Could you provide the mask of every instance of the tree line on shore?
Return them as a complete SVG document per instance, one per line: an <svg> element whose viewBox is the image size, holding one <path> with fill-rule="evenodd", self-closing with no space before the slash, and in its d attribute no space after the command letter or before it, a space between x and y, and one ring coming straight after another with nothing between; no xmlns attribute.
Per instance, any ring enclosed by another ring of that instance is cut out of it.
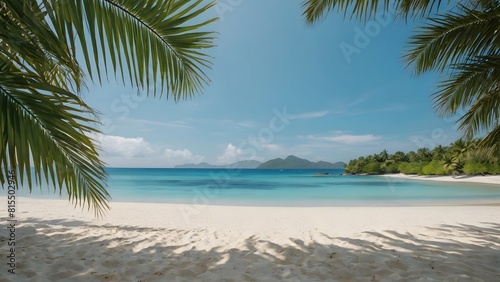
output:
<svg viewBox="0 0 500 282"><path fill-rule="evenodd" d="M431 150L427 148L420 148L416 151L411 151L407 153L400 151L390 154L385 150L377 154L362 156L356 159L350 160L346 167L346 173L355 174L374 174L397 173L425 175L451 175L464 174L475 175L500 174L500 159L494 155L479 149L477 145L480 141L478 140L465 141L460 139L447 146L443 146L439 145Z"/></svg>

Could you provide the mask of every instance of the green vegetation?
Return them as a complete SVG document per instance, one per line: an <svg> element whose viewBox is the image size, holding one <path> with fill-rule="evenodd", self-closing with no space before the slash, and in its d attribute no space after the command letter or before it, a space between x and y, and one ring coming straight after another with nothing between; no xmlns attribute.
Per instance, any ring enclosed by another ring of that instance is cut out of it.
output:
<svg viewBox="0 0 500 282"><path fill-rule="evenodd" d="M344 14L347 18L358 18L366 22L371 21L377 22L384 13L389 19L398 18L403 23L413 20L422 20L421 25L410 39L404 57L407 63L417 75L435 71L444 75L434 94L434 106L442 116L457 117L458 128L465 133L464 137L469 140L486 134L480 141L475 143L477 148L491 155L499 155L500 151L500 113L499 109L500 99L500 35L499 31L500 13L500 0L465 0L451 1L431 0L305 0L303 5L306 21L313 24L331 11L337 11ZM458 160L449 170L462 170L462 164Z"/></svg>
<svg viewBox="0 0 500 282"><path fill-rule="evenodd" d="M92 82L101 83L111 73L126 85L156 95L177 99L189 97L201 91L208 81L204 71L210 64L210 57L203 51L213 46L214 33L207 31L207 26L215 20L204 17L205 12L215 3L201 0L140 0L2 0L0 4L0 106L1 110L0 161L0 184L4 187L7 180L7 171L17 170L17 182L26 182L30 191L35 184L45 181L56 189L67 189L70 200L77 204L86 205L100 215L107 207L110 196L106 190L106 174L96 146L92 137L100 132L94 128L98 120L97 114L78 96L85 85L85 71L79 67L83 64ZM83 58L82 62L77 61L77 54ZM30 172L34 167L34 178Z"/></svg>
<svg viewBox="0 0 500 282"><path fill-rule="evenodd" d="M405 153L399 151L391 155L385 150L378 154L374 155L364 156L351 160L346 167L346 173L359 174L372 174L395 173L426 175L440 175L463 174L479 175L492 174L500 174L500 159L497 157L492 157L477 148L479 141L475 140L466 142L461 139L445 147L438 146L431 150L423 148Z"/></svg>

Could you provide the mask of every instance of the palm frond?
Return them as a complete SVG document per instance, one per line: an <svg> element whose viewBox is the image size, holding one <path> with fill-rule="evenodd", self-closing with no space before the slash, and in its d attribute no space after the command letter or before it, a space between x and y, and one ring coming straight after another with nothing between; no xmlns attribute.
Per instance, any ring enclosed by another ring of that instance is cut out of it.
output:
<svg viewBox="0 0 500 282"><path fill-rule="evenodd" d="M304 15L307 23L312 23L324 17L330 12L335 10L339 11L343 11L345 18L348 13L351 9L351 17L360 18L366 18L370 17L375 14L379 8L379 0L370 1L362 0L308 0L303 3ZM384 0L384 5L387 5L388 0Z"/></svg>
<svg viewBox="0 0 500 282"><path fill-rule="evenodd" d="M4 31L0 33L0 52L19 67L26 70L33 71L40 74L40 78L45 78L49 83L67 87L75 87L78 91L83 84L83 74L78 64L73 58L69 49L66 44L61 44L61 39L53 32L51 28L45 20L45 13L40 9L36 0L27 0L23 1L13 0L3 1L4 7L4 15L0 19L0 28Z"/></svg>
<svg viewBox="0 0 500 282"><path fill-rule="evenodd" d="M449 78L440 83L439 89L434 95L435 106L438 112L445 117L455 115L462 109L466 111L457 121L466 138L471 139L487 132L485 139L478 144L478 149L492 152L491 148L498 147L493 138L499 137L494 129L498 127L500 104L500 39L499 34L500 24L500 6L497 1L467 1L468 3L459 6L458 12L453 11L430 19L430 24L422 28L419 33L412 37L410 44L411 48L406 57L409 64L413 65L417 74L432 70L449 73Z"/></svg>
<svg viewBox="0 0 500 282"><path fill-rule="evenodd" d="M461 109L466 109L477 99L482 95L488 93L493 93L498 90L498 77L500 77L500 54L497 55L481 56L463 63L453 66L453 73L450 78L440 83L439 88L440 90L434 94L434 104L439 113L444 116L450 116L455 114Z"/></svg>
<svg viewBox="0 0 500 282"><path fill-rule="evenodd" d="M487 157L492 159L494 158L498 158L499 155L500 157L500 125L497 125L487 134L479 141L478 146L479 152L483 154Z"/></svg>
<svg viewBox="0 0 500 282"><path fill-rule="evenodd" d="M86 205L100 215L105 209L109 208L107 202L110 197L105 188L106 175L103 164L99 159L93 140L88 136L97 132L89 126L93 119L84 117L92 112L78 96L60 87L48 84L35 73L21 71L8 61L0 58L0 83L1 137L0 161L4 171L10 167L16 167L19 172L18 180L22 184L26 178L29 189L33 188L33 181L30 167L34 167L35 183L40 183L44 180L60 190L66 188L70 198L75 204ZM0 182L5 183L6 179L2 172L0 176Z"/></svg>
<svg viewBox="0 0 500 282"><path fill-rule="evenodd" d="M458 121L459 125L459 129L463 130L468 138L473 138L477 134L485 130L489 130L493 127L497 126L500 117L499 113L500 107L500 89L495 91L487 92L483 94L477 99L474 102L469 109Z"/></svg>
<svg viewBox="0 0 500 282"><path fill-rule="evenodd" d="M211 66L210 57L201 50L213 47L214 33L204 30L215 18L198 21L201 14L213 6L214 2L206 4L204 0L191 1L187 0L145 0L141 1L131 0L42 0L48 12L49 17L59 36L64 37L73 50L77 47L73 37L77 37L83 52L87 69L93 80L97 77L100 81L110 67L115 73L120 73L124 84L126 79L134 86L148 90L153 85L154 95L165 92L167 96L172 95L175 100L201 92L203 88L209 81L204 71ZM91 42L87 42L87 38L92 38ZM94 67L98 74L93 73Z"/></svg>
<svg viewBox="0 0 500 282"><path fill-rule="evenodd" d="M95 118L91 109L87 107L79 97L67 89L75 87L78 91L83 84L83 73L68 47L51 28L45 19L45 12L41 10L36 0L10 0L2 2L2 16L0 20L1 35L0 58L0 101L2 134L0 138L0 165L2 169L0 176L0 183L5 183L6 179L3 173L10 168L15 168L18 172L20 184L26 184L31 192L35 184L40 184L44 181L60 191L66 187L71 200L76 204L86 205L100 215L108 206L109 195L106 191L104 181L106 177L103 164L99 159L93 141L87 136L96 131L89 126Z"/></svg>
<svg viewBox="0 0 500 282"><path fill-rule="evenodd" d="M429 19L430 23L419 30L416 34L411 37L409 42L410 48L405 57L409 65L413 65L417 74L431 70L445 71L448 66L452 66L476 57L491 55L500 45L499 29L500 13L500 6L486 11L478 10L472 10L465 6L461 6L460 12L452 12Z"/></svg>
<svg viewBox="0 0 500 282"><path fill-rule="evenodd" d="M463 4L473 9L479 9L483 10L494 9L499 6L500 6L500 1L498 0L468 0Z"/></svg>
<svg viewBox="0 0 500 282"><path fill-rule="evenodd" d="M439 9L441 5L442 0L397 0L395 1L389 0L311 0L305 0L302 5L304 10L303 14L307 23L311 24L319 20L325 16L330 12L336 10L344 13L345 18L349 13L351 18L361 19L365 21L376 16L379 13L385 13L392 10L397 15L405 19L410 18L422 18ZM451 1L445 1L449 3Z"/></svg>
<svg viewBox="0 0 500 282"><path fill-rule="evenodd" d="M397 9L399 13L404 19L411 18L425 18L432 13L438 11L443 6L442 2L446 2L445 5L449 4L452 1L430 0L419 0L415 1L407 0L399 0L397 5Z"/></svg>

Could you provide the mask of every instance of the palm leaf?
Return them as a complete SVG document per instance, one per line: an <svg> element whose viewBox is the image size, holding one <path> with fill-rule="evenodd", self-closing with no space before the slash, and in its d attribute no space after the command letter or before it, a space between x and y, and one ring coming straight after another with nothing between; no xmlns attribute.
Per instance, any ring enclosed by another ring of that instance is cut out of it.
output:
<svg viewBox="0 0 500 282"><path fill-rule="evenodd" d="M152 93L172 95L175 100L201 92L203 88L209 81L204 72L211 65L209 56L200 50L213 47L214 33L203 30L216 19L212 18L196 22L204 12L214 5L214 1L205 5L203 0L190 1L186 0L145 0L141 1L131 0L42 0L52 23L60 37L66 37L66 42L76 49L75 42L71 36L77 37L83 52L87 70L93 79L97 77L100 81L110 68L115 74L120 73L124 84L126 79L134 86L147 90L154 84ZM88 38L92 38L91 42L87 42Z"/></svg>
<svg viewBox="0 0 500 282"><path fill-rule="evenodd" d="M500 18L500 6L486 5L495 1L483 1L475 6L483 10L474 10L464 6L460 6L460 12L452 12L433 19L431 24L423 28L420 33L412 37L411 43L413 47L405 58L414 65L417 73L433 70L450 71L450 77L439 84L439 89L434 95L435 107L442 116L454 116L463 108L466 112L458 119L459 129L463 131L466 138L470 139L490 131L498 126L500 103L500 38L498 34ZM480 142L480 147L486 145L493 146L492 139L496 134L487 134L487 142Z"/></svg>
<svg viewBox="0 0 500 282"><path fill-rule="evenodd" d="M500 99L500 87L498 79L500 76L500 54L498 55L480 57L473 61L459 65L454 68L456 72L451 78L440 85L440 90L435 95L435 103L438 110L442 115L455 115L460 109L466 109L466 113L458 120L460 124L459 128L463 130L469 138L471 138L482 131L487 130L496 125L499 115L498 115Z"/></svg>
<svg viewBox="0 0 500 282"><path fill-rule="evenodd" d="M105 188L106 173L91 136L99 132L92 128L97 116L71 89L79 91L83 85L83 74L77 61L77 45L82 49L87 70L93 79L107 77L108 71L121 74L124 83L127 76L132 85L148 90L154 87L154 94L165 92L177 99L199 92L208 81L203 71L210 66L210 57L201 51L213 46L214 34L203 29L216 19L197 20L214 3L203 4L201 0L194 1L180 0L151 0L143 1L121 0L77 0L73 1L53 0L2 0L0 26L3 31L0 36L0 99L2 135L0 141L0 164L4 171L11 167L17 167L21 183L27 182L29 189L44 181L60 190L66 188L71 199L75 204L86 205L100 215L108 206L109 195ZM5 174L0 174L0 182L5 183Z"/></svg>
<svg viewBox="0 0 500 282"><path fill-rule="evenodd" d="M500 153L500 125L497 125L483 137L478 144L478 146L479 152L485 155L491 159L493 159L497 158L497 160Z"/></svg>
<svg viewBox="0 0 500 282"><path fill-rule="evenodd" d="M2 133L0 142L2 155L2 165L4 169L10 166L18 168L20 175L19 180L22 184L26 177L30 191L33 186L31 174L31 166L33 166L37 185L44 179L48 185L51 179L53 185L60 189L66 188L71 200L76 204L82 205L86 204L98 214L102 213L108 206L109 195L102 180L106 178L103 163L99 160L97 151L93 142L89 136L97 132L87 125L94 119L84 117L92 113L79 97L62 88L48 84L35 73L20 72L12 63L0 59L0 107L2 111ZM5 182L5 176L1 174L0 182Z"/></svg>
<svg viewBox="0 0 500 282"><path fill-rule="evenodd" d="M40 9L36 0L29 0L21 1L12 0L3 2L5 14L0 20L0 26L3 31L0 35L0 39L2 43L0 47L0 52L19 67L28 70L38 73L52 83L65 87L74 86L78 91L83 84L82 77L82 73L77 63L73 58L67 45L61 43L61 39L53 32L48 24L44 19L46 14Z"/></svg>
<svg viewBox="0 0 500 282"><path fill-rule="evenodd" d="M485 11L473 10L462 5L459 12L452 12L430 19L430 23L419 30L415 35L410 38L410 49L405 57L409 64L412 64L417 74L431 70L445 71L447 67L472 59L476 57L489 55L496 51L500 45L499 29L500 13L500 6Z"/></svg>
<svg viewBox="0 0 500 282"><path fill-rule="evenodd" d="M349 13L351 18L367 20L374 17L379 13L385 13L392 10L398 15L405 19L410 18L420 18L429 15L430 13L439 9L441 5L442 0L372 0L307 0L303 2L303 14L307 22L311 24L326 16L329 12L337 10L344 13L345 18Z"/></svg>
<svg viewBox="0 0 500 282"><path fill-rule="evenodd" d="M498 86L498 82L496 78L500 77L500 54L495 55L483 56L469 60L469 62L456 65L453 68L453 73L450 78L442 82L439 86L439 91L434 94L436 108L442 115L449 116L456 114L458 110L468 107L476 99L484 93L494 92Z"/></svg>
<svg viewBox="0 0 500 282"><path fill-rule="evenodd" d="M65 188L74 204L86 205L99 215L108 207L109 195L106 191L104 181L106 177L103 164L99 159L95 145L89 136L96 131L89 126L96 117L80 98L67 89L74 87L78 90L82 84L82 73L70 50L52 30L45 20L45 15L36 2L31 0L21 1L3 1L3 13L0 19L0 27L3 31L0 36L0 105L1 111L0 164L3 173L10 168L15 168L18 172L18 180L22 185L26 184L31 192L35 184L47 183L60 191ZM7 175L0 172L0 183L5 184Z"/></svg>

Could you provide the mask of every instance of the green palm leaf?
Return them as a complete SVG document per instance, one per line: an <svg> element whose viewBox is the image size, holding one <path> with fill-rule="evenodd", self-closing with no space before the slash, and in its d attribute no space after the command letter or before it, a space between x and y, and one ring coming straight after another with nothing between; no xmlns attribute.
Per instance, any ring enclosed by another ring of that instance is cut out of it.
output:
<svg viewBox="0 0 500 282"><path fill-rule="evenodd" d="M0 141L1 146L2 166L4 170L9 167L16 167L20 173L19 180L22 185L26 178L30 192L33 186L31 167L33 166L37 185L44 181L60 189L66 188L71 200L77 204L86 204L98 214L102 213L108 206L109 195L106 191L104 181L106 177L103 164L99 159L95 146L89 135L97 132L87 125L93 119L83 117L92 113L79 97L62 88L48 84L35 73L24 72L17 70L12 63L0 59L0 108L2 109L1 124L2 133ZM6 180L4 174L0 174L0 180L3 184Z"/></svg>
<svg viewBox="0 0 500 282"><path fill-rule="evenodd" d="M34 184L45 182L60 190L66 188L70 198L75 204L86 205L100 215L107 208L110 197L105 188L106 173L96 147L91 137L99 132L92 127L98 117L76 94L84 85L84 77L77 60L77 46L81 47L86 67L92 78L102 80L110 71L121 74L123 82L130 79L130 84L148 90L153 87L155 94L165 92L177 99L199 92L208 81L203 69L210 67L210 57L203 53L204 49L212 47L213 33L203 30L214 18L195 22L214 3L204 4L200 1L170 0L139 1L121 0L77 0L73 1L51 0L3 0L0 6L0 105L2 111L0 118L2 133L0 139L0 164L3 172L14 166L19 172L19 181L27 183L30 191ZM0 180L3 185L6 180L6 175L1 173Z"/></svg>
<svg viewBox="0 0 500 282"><path fill-rule="evenodd" d="M450 78L442 82L439 86L439 90L435 95L435 105L442 115L454 115L459 110L468 106L483 93L489 93L498 90L498 83L495 78L500 77L500 54L498 55L484 56L469 60L469 62L456 65L453 68L453 73Z"/></svg>
<svg viewBox="0 0 500 282"><path fill-rule="evenodd" d="M460 6L460 12L452 12L442 15L430 19L430 23L419 30L416 35L410 37L410 49L405 57L408 62L414 65L415 72L420 73L431 70L445 71L447 67L473 59L478 56L487 55L497 51L500 44L499 30L500 14L500 6L490 9L482 11L478 10L473 10L464 6Z"/></svg>
<svg viewBox="0 0 500 282"><path fill-rule="evenodd" d="M39 7L38 3L34 0L30 0L20 1L12 0L10 1L2 1L4 14L0 19L0 28L4 31L0 33L0 50L1 54L14 63L21 69L32 70L53 83L67 87L74 86L78 89L83 85L82 73L77 63L72 56L69 49L65 43L61 44L61 39L53 32L48 24L45 20L45 14Z"/></svg>
<svg viewBox="0 0 500 282"><path fill-rule="evenodd" d="M500 104L500 87L498 79L500 76L500 55L481 57L466 64L461 64L454 68L458 71L451 78L441 85L441 90L435 94L437 106L442 115L454 115L461 109L467 109L466 113L459 119L460 129L464 130L467 136L471 138L477 134L490 129L498 124Z"/></svg>
<svg viewBox="0 0 500 282"><path fill-rule="evenodd" d="M99 215L108 207L109 196L105 188L106 174L90 135L97 132L88 125L96 118L91 109L86 106L80 98L67 89L74 87L78 90L82 85L82 72L66 44L54 33L45 19L45 14L40 8L38 2L30 0L22 1L3 1L0 22L2 30L0 50L0 107L2 111L0 115L2 133L0 137L0 162L3 172L14 167L18 172L18 181L23 185L26 181L30 192L34 185L44 182L60 190L66 188L70 198L75 204L86 205ZM0 183L5 184L6 176L0 172Z"/></svg>
<svg viewBox="0 0 500 282"><path fill-rule="evenodd" d="M475 6L481 10L476 10L460 5L460 11L442 15L434 19L416 35L412 37L412 48L407 55L407 60L414 65L417 73L433 70L450 71L450 77L439 84L439 89L434 95L435 107L442 116L454 116L463 108L466 112L458 119L459 129L463 131L466 137L470 139L485 133L488 141L479 143L479 148L488 149L484 146L497 146L493 140L496 135L492 132L488 133L498 125L500 105L500 40L499 32L500 26L500 5L486 5L495 1L482 1Z"/></svg>
<svg viewBox="0 0 500 282"><path fill-rule="evenodd" d="M480 148L480 153L482 153L489 157L490 159L494 159L496 158L498 163L498 156L500 156L500 125L496 125L484 138L482 138L478 144L478 148Z"/></svg>
<svg viewBox="0 0 500 282"><path fill-rule="evenodd" d="M404 18L413 17L424 17L434 11L438 10L442 1L438 0L352 0L306 0L303 4L304 14L305 18L308 23L313 23L327 15L329 12L337 10L344 13L344 16L351 14L350 18L354 18L367 20L377 15L377 13L384 13L392 10L398 15ZM451 1L445 1L449 3Z"/></svg>
<svg viewBox="0 0 500 282"><path fill-rule="evenodd" d="M123 81L128 80L133 86L148 90L152 83L158 81L153 87L154 93L172 95L175 100L201 92L208 79L203 71L210 66L210 56L200 51L213 47L214 33L202 30L217 19L212 18L196 22L200 15L214 5L213 1L205 5L203 0L190 1L186 0L141 0L77 0L73 1L59 0L42 0L49 13L49 16L59 36L64 37L74 50L77 47L73 36L77 37L80 42L89 74L100 81L110 67L115 74L120 73ZM92 64L92 54L95 60Z"/></svg>

